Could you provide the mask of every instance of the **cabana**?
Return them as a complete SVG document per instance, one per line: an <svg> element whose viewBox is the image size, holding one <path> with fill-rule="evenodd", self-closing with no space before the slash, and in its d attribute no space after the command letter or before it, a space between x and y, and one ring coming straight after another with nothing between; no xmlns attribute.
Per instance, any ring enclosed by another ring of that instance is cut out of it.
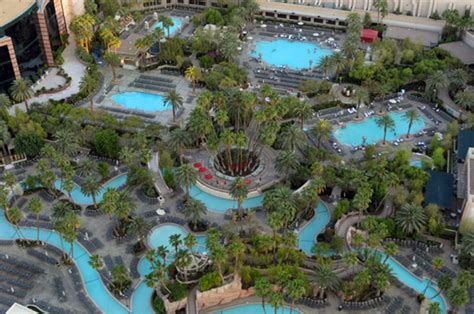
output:
<svg viewBox="0 0 474 314"><path fill-rule="evenodd" d="M370 29L363 29L360 37L362 42L371 43L378 37L378 31L377 31Z"/></svg>

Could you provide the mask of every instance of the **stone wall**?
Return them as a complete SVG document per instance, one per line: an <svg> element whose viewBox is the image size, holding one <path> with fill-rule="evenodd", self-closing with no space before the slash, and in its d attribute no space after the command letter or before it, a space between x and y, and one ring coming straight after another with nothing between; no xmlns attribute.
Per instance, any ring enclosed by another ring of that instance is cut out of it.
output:
<svg viewBox="0 0 474 314"><path fill-rule="evenodd" d="M233 301L238 299L245 298L255 295L255 290L253 287L248 289L242 289L241 279L237 277L230 283L222 286L208 291L202 292L197 291L197 306L198 310L202 310L213 306L231 303Z"/></svg>

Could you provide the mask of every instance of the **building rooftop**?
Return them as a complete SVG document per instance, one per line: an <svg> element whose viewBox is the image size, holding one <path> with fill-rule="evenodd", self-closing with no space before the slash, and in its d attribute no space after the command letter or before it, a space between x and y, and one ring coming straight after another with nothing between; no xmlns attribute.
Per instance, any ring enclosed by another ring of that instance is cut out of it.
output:
<svg viewBox="0 0 474 314"><path fill-rule="evenodd" d="M408 37L412 42L416 42L420 40L424 46L429 47L435 46L440 40L441 34L437 32L425 30L421 30L405 27L393 26L389 26L385 32L385 37L391 38L399 40L403 40Z"/></svg>
<svg viewBox="0 0 474 314"><path fill-rule="evenodd" d="M121 46L117 49L117 54L122 55L131 56L135 56L138 54L139 50L135 47L135 43L137 39L145 37L143 35L135 33L132 33L122 40Z"/></svg>
<svg viewBox="0 0 474 314"><path fill-rule="evenodd" d="M444 172L434 171L430 171L430 178L425 187L425 202L428 204L432 203L438 205L440 208L451 209L454 207L454 194L453 188L454 178L452 174Z"/></svg>
<svg viewBox="0 0 474 314"><path fill-rule="evenodd" d="M458 149L457 156L458 160L464 160L466 157L468 150L470 147L474 147L474 131L468 130L461 130L458 135Z"/></svg>
<svg viewBox="0 0 474 314"><path fill-rule="evenodd" d="M454 42L443 44L442 43L439 47L449 52L454 56L461 60L465 65L469 65L474 64L474 48L469 46L469 45L462 41L456 41L458 42Z"/></svg>
<svg viewBox="0 0 474 314"><path fill-rule="evenodd" d="M5 25L19 16L27 10L37 2L34 0L0 0L0 27Z"/></svg>

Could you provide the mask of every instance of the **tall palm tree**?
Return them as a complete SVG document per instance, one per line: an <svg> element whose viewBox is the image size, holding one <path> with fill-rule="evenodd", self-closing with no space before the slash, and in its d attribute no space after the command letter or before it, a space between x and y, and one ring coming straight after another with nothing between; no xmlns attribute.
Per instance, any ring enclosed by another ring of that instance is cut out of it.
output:
<svg viewBox="0 0 474 314"><path fill-rule="evenodd" d="M343 260L346 265L352 269L352 274L354 274L355 267L358 263L359 261L357 255L358 254L354 251L347 251L343 256Z"/></svg>
<svg viewBox="0 0 474 314"><path fill-rule="evenodd" d="M186 197L185 195L186 201L190 200L189 199L189 190L191 186L191 185L195 184L197 180L197 176L198 176L196 171L191 165L187 164L183 164L177 168L176 171L176 178L179 185L185 188Z"/></svg>
<svg viewBox="0 0 474 314"><path fill-rule="evenodd" d="M412 234L421 230L424 226L426 222L426 217L424 211L422 207L415 204L405 204L395 213L395 222L404 232L408 234Z"/></svg>
<svg viewBox="0 0 474 314"><path fill-rule="evenodd" d="M275 163L275 168L279 173L284 175L284 179L286 182L289 178L290 174L296 172L300 166L300 163L296 154L294 151L282 151L277 157Z"/></svg>
<svg viewBox="0 0 474 314"><path fill-rule="evenodd" d="M115 228L116 233L121 236L124 236L126 233L128 225L131 212L137 207L134 200L131 196L127 191L118 191L117 201L117 205L114 213L117 219L117 224Z"/></svg>
<svg viewBox="0 0 474 314"><path fill-rule="evenodd" d="M301 299L306 293L305 284L303 280L301 279L293 279L288 283L286 287L286 291L291 300L290 309L290 314L292 314L293 309L295 301L297 301Z"/></svg>
<svg viewBox="0 0 474 314"><path fill-rule="evenodd" d="M65 155L69 157L77 153L80 149L78 134L73 129L64 127L66 128L61 128L56 131L53 136L54 141L52 145L59 154Z"/></svg>
<svg viewBox="0 0 474 314"><path fill-rule="evenodd" d="M339 283L340 283L339 279L333 271L331 267L328 263L323 263L316 268L315 273L316 282L320 289L320 297L323 298L326 290L335 290L339 287Z"/></svg>
<svg viewBox="0 0 474 314"><path fill-rule="evenodd" d="M469 296L466 289L460 286L455 286L449 290L447 295L449 303L452 307L452 309L453 313L457 313L458 308L466 304L469 300Z"/></svg>
<svg viewBox="0 0 474 314"><path fill-rule="evenodd" d="M169 236L169 241L170 245L174 247L175 253L176 254L177 254L179 246L181 246L182 242L181 235L179 234L173 234Z"/></svg>
<svg viewBox="0 0 474 314"><path fill-rule="evenodd" d="M442 312L440 306L441 305L437 302L430 302L428 306L428 314L441 314Z"/></svg>
<svg viewBox="0 0 474 314"><path fill-rule="evenodd" d="M60 227L57 230L59 231L66 242L69 243L70 247L69 255L71 259L74 259L74 242L77 238L77 230L80 226L80 218L72 211L68 211L64 217L61 220L59 224Z"/></svg>
<svg viewBox="0 0 474 314"><path fill-rule="evenodd" d="M194 249L198 244L196 236L195 236L191 233L189 233L184 237L183 242L188 251L194 254Z"/></svg>
<svg viewBox="0 0 474 314"><path fill-rule="evenodd" d="M36 219L37 233L37 240L39 243L39 216L43 209L41 201L38 197L33 197L28 204L27 207L30 212L35 215Z"/></svg>
<svg viewBox="0 0 474 314"><path fill-rule="evenodd" d="M153 30L153 35L155 39L159 46L159 50L161 53L162 49L162 45L161 42L165 34L163 29L159 27L158 27Z"/></svg>
<svg viewBox="0 0 474 314"><path fill-rule="evenodd" d="M243 262L243 260L245 256L246 251L246 247L242 240L238 239L239 240L234 240L229 246L229 252L232 257L234 261L234 273L237 274L240 272L240 268Z"/></svg>
<svg viewBox="0 0 474 314"><path fill-rule="evenodd" d="M112 71L113 79L112 77L112 82L115 82L116 80L116 68L121 65L121 60L118 54L117 54L113 52L107 52L104 56L104 60L110 67Z"/></svg>
<svg viewBox="0 0 474 314"><path fill-rule="evenodd" d="M377 119L376 122L377 126L382 127L384 132L383 143L385 146L386 142L386 137L388 129L393 130L395 126L395 122L394 121L389 115L386 115L382 117Z"/></svg>
<svg viewBox="0 0 474 314"><path fill-rule="evenodd" d="M101 184L97 181L95 177L91 175L89 175L84 181L81 187L81 191L84 195L92 197L94 207L97 209L97 204L96 197L99 192L101 188Z"/></svg>
<svg viewBox="0 0 474 314"><path fill-rule="evenodd" d="M273 236L273 251L274 255L276 253L277 243L277 232L283 227L284 223L284 217L281 211L273 211L275 212L271 212L271 214L267 216L267 221L268 225L272 228Z"/></svg>
<svg viewBox="0 0 474 314"><path fill-rule="evenodd" d="M170 29L173 25L174 27L174 23L171 17L170 16L162 15L160 17L159 15L158 21L162 23L163 27L163 28L167 29L167 36L169 37L171 36Z"/></svg>
<svg viewBox="0 0 474 314"><path fill-rule="evenodd" d="M469 270L463 270L457 273L457 282L459 286L467 290L468 289L474 284L474 277Z"/></svg>
<svg viewBox="0 0 474 314"><path fill-rule="evenodd" d="M306 139L305 135L302 129L295 124L292 124L282 130L279 143L283 149L288 151L295 152L297 148L301 148L304 144Z"/></svg>
<svg viewBox="0 0 474 314"><path fill-rule="evenodd" d="M270 298L269 302L272 306L274 309L274 314L277 314L277 310L284 305L284 299L280 291L272 291L270 294Z"/></svg>
<svg viewBox="0 0 474 314"><path fill-rule="evenodd" d="M175 122L176 118L176 110L177 110L182 107L183 103L183 98L176 90L172 90L168 92L168 93L165 97L164 101L165 105L171 105L173 114L173 122Z"/></svg>
<svg viewBox="0 0 474 314"><path fill-rule="evenodd" d="M444 262L442 258L438 257L434 257L431 263L431 267L436 271L440 271L443 267L444 266ZM430 276L426 286L423 292L424 295L428 289L431 285L432 284L433 276Z"/></svg>
<svg viewBox="0 0 474 314"><path fill-rule="evenodd" d="M201 74L199 68L193 65L193 66L188 67L185 72L185 78L191 81L192 82L193 94L195 94L195 90L196 84L199 79Z"/></svg>
<svg viewBox="0 0 474 314"><path fill-rule="evenodd" d="M96 270L99 270L103 268L104 267L104 263L102 257L98 254L94 254L89 257L89 259L88 264L93 268Z"/></svg>
<svg viewBox="0 0 474 314"><path fill-rule="evenodd" d="M311 129L311 133L316 137L317 141L317 147L319 150L321 143L321 141L330 137L331 133L331 125L328 120L322 119L320 119L316 125Z"/></svg>
<svg viewBox="0 0 474 314"><path fill-rule="evenodd" d="M474 252L474 232L472 231L467 233L462 236L462 242L461 240L462 246L464 251L470 254L473 254Z"/></svg>
<svg viewBox="0 0 474 314"><path fill-rule="evenodd" d="M408 122L408 129L407 133L406 138L409 138L410 132L414 121L416 121L420 119L420 116L417 110L416 109L412 109L405 112L404 117Z"/></svg>
<svg viewBox="0 0 474 314"><path fill-rule="evenodd" d="M175 154L176 153L179 157L181 166L183 163L183 157L184 149L191 144L191 139L188 132L185 130L181 128L176 128L170 132L169 140L167 141L169 146Z"/></svg>
<svg viewBox="0 0 474 314"><path fill-rule="evenodd" d="M236 172L240 175L242 174L242 170L244 169L243 164L243 150L245 147L248 139L244 131L241 130L236 133L234 133L234 142L238 149L238 160L236 168Z"/></svg>
<svg viewBox="0 0 474 314"><path fill-rule="evenodd" d="M17 207L13 207L9 209L10 210L6 213L7 215L6 216L9 222L15 226L15 229L19 239L25 238L24 237L21 232L20 227L19 225L22 220L24 216L21 210Z"/></svg>
<svg viewBox="0 0 474 314"><path fill-rule="evenodd" d="M7 110L12 104L11 100L8 95L4 93L0 93L0 110L5 111L3 112L8 112Z"/></svg>
<svg viewBox="0 0 474 314"><path fill-rule="evenodd" d="M26 111L29 112L28 100L33 97L34 93L32 87L31 88L32 83L29 79L25 79L21 78L16 80L12 83L12 84L10 88L10 93L13 100L17 102L23 102L25 103Z"/></svg>
<svg viewBox="0 0 474 314"><path fill-rule="evenodd" d="M90 97L90 101L89 102L90 106L90 110L93 111L94 110L94 106L92 93L96 90L98 84L97 80L93 75L89 74L85 74L82 78L79 86L81 91L82 91Z"/></svg>
<svg viewBox="0 0 474 314"><path fill-rule="evenodd" d="M131 219L127 229L128 232L137 237L138 241L139 244L141 248L145 247L144 240L151 226L149 222L144 219L144 217L140 216L136 216Z"/></svg>
<svg viewBox="0 0 474 314"><path fill-rule="evenodd" d="M199 200L195 200L193 199L186 202L184 209L184 214L187 219L193 224L193 229L196 230L197 226L197 224L207 212L207 209L204 203Z"/></svg>
<svg viewBox="0 0 474 314"><path fill-rule="evenodd" d="M455 100L454 98L455 103L465 109L469 110L474 107L474 93L470 91L467 89L463 90L465 91L459 91L455 96Z"/></svg>
<svg viewBox="0 0 474 314"><path fill-rule="evenodd" d="M443 274L437 278L437 281L438 291L436 295L431 298L433 299L444 291L445 292L449 290L452 286L452 278L447 274Z"/></svg>
<svg viewBox="0 0 474 314"><path fill-rule="evenodd" d="M242 217L242 205L245 200L246 199L249 192L249 189L247 183L240 177L236 177L230 186L230 190L229 192L233 199L237 200L238 205L237 212L239 217Z"/></svg>
<svg viewBox="0 0 474 314"><path fill-rule="evenodd" d="M385 259L384 259L383 263L384 265L389 257L390 256L394 256L397 254L398 248L395 242L388 242L384 244L384 251L386 255Z"/></svg>
<svg viewBox="0 0 474 314"><path fill-rule="evenodd" d="M355 96L357 100L357 117L359 117L359 111L361 103L367 104L368 103L370 99L370 95L367 89L362 87L360 87L356 90L355 95Z"/></svg>
<svg viewBox="0 0 474 314"><path fill-rule="evenodd" d="M449 84L449 80L447 75L445 71L438 70L427 78L426 81L425 93L429 96L430 99L434 99L436 97L436 93L442 89L447 88L448 88Z"/></svg>
<svg viewBox="0 0 474 314"><path fill-rule="evenodd" d="M335 74L337 78L346 68L347 62L345 57L343 53L341 52L336 52L331 56L332 60L332 63L334 64Z"/></svg>
<svg viewBox="0 0 474 314"><path fill-rule="evenodd" d="M123 264L119 264L114 267L111 272L113 287L122 293L129 286L131 282L128 270L127 269Z"/></svg>
<svg viewBox="0 0 474 314"><path fill-rule="evenodd" d="M266 314L265 303L265 298L266 298L270 296L272 291L272 287L270 283L266 277L259 277L255 282L255 292L256 296L261 298L262 302L262 307L264 314Z"/></svg>
<svg viewBox="0 0 474 314"><path fill-rule="evenodd" d="M80 46L84 48L88 54L89 53L90 47L90 43L94 36L94 27L96 23L94 17L86 13L86 14L75 16L72 20L70 26L71 31L76 35L76 38L79 42Z"/></svg>
<svg viewBox="0 0 474 314"><path fill-rule="evenodd" d="M329 74L329 70L330 72L334 67L333 57L332 59L331 56L324 56L320 61L319 65L322 69L324 74L324 78L327 78Z"/></svg>

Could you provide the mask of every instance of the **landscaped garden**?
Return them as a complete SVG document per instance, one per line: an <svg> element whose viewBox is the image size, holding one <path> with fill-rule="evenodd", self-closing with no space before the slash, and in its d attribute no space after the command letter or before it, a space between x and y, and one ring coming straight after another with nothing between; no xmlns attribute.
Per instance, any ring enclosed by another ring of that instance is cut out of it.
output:
<svg viewBox="0 0 474 314"><path fill-rule="evenodd" d="M89 312L118 313L163 313L199 309L216 313L267 312L304 313L362 310L367 311L447 313L467 309L473 278L474 228L468 223L451 222L449 211L425 200L425 189L433 171L452 172L459 158L454 151L459 131L472 129L472 71L463 67L458 60L439 48L426 49L419 43L377 39L367 54L359 40L363 24L382 28L352 12L348 17L345 35L296 24L285 25L256 19L259 8L255 0L245 0L238 6L207 8L199 13L183 10L143 14L137 6L123 7L114 1L101 1L99 6L87 0L84 15L74 17L70 27L77 45L77 58L87 64L78 92L62 100L31 104L34 93L29 80L15 80L8 94L0 94L3 166L0 193L0 239L7 249L14 246L51 262L71 275L81 296L65 288L58 294L82 301ZM465 113L457 119L447 113L437 92L444 88ZM118 52L129 38L136 36L134 61ZM25 295L10 293L11 299L24 304L30 290L13 286ZM286 39L267 41L273 28ZM16 102L24 102L26 110L8 109ZM47 301L56 306L55 294Z"/></svg>

